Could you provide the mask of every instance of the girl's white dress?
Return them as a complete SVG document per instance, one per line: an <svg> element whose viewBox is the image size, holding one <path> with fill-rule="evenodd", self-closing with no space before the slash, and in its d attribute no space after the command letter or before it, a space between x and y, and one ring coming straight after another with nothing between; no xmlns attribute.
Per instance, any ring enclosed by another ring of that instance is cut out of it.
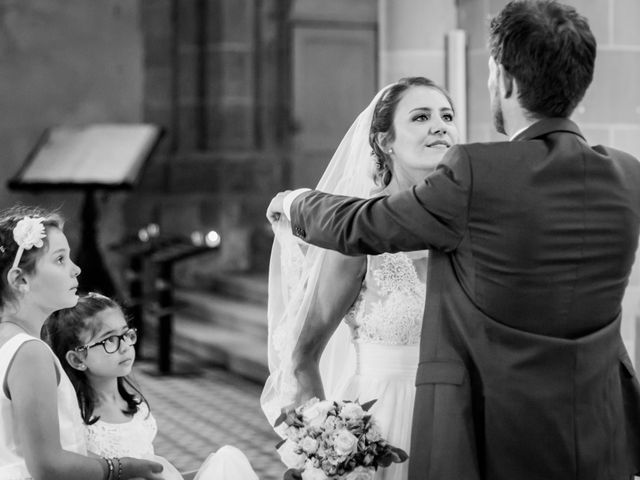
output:
<svg viewBox="0 0 640 480"><path fill-rule="evenodd" d="M367 269L363 285L356 301L345 318L351 330L356 352L356 372L336 398L358 400L363 403L373 399L378 400L370 411L380 427L383 435L391 444L409 453L415 394L415 382L419 357L419 344L426 297L427 251L406 253L384 254L367 257ZM377 470L375 480L406 480L408 476L408 461Z"/></svg>
<svg viewBox="0 0 640 480"><path fill-rule="evenodd" d="M157 431L157 424L146 403L142 402L130 421L123 423L110 423L100 420L90 425L85 425L88 450L98 455L108 457L120 457L125 456L153 460L163 464L163 480L181 480L182 476L175 467L164 458L155 454L153 444ZM238 448L230 446L224 446L208 457L198 471L194 480L259 480L246 457Z"/></svg>
<svg viewBox="0 0 640 480"><path fill-rule="evenodd" d="M87 454L85 435L75 391L70 381L52 350L51 355L60 378L57 390L58 415L60 428L60 442L63 449L69 451L85 455ZM0 480L23 480L32 478L28 471L22 453L22 442L17 433L13 418L11 399L7 397L7 393L4 388L0 395ZM10 365L18 349L27 341L35 341L43 343L50 350L49 346L39 339L24 333L19 333L7 341L0 349L0 377L2 381L1 385L5 385L6 376Z"/></svg>

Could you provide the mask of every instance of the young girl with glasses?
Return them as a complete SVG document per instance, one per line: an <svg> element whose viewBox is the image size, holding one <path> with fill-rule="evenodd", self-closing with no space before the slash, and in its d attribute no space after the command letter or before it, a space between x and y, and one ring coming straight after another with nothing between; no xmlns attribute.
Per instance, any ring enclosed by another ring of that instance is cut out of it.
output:
<svg viewBox="0 0 640 480"><path fill-rule="evenodd" d="M157 429L156 422L142 393L129 377L135 358L136 330L129 327L123 310L114 300L96 293L90 293L79 298L76 306L58 311L47 320L43 333L65 369L75 388L88 439L87 449L96 455L108 457L128 456L154 460L164 465L163 480L181 480L181 475L167 460L155 454L153 444ZM226 446L209 456L196 478L204 480L258 480L244 454L234 447Z"/></svg>
<svg viewBox="0 0 640 480"><path fill-rule="evenodd" d="M15 207L0 214L0 376L2 387L0 394L0 480L46 479L51 480L122 480L141 477L151 480L160 480L162 466L155 462L130 458L112 458L88 457L86 439L74 389L62 366L47 344L40 340L41 329L47 317L57 310L74 306L78 300L77 291L80 268L71 260L68 242L62 230L62 218L37 208Z"/></svg>

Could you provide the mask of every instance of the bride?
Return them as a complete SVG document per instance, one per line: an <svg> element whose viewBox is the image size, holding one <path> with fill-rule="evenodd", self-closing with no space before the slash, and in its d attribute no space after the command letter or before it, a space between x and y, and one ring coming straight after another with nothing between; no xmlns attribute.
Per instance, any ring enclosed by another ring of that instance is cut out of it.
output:
<svg viewBox="0 0 640 480"><path fill-rule="evenodd" d="M283 217L274 225L275 239L271 259L269 285L269 362L270 376L264 387L261 402L265 414L272 425L283 409L290 409L313 397L343 400L377 401L371 410L385 438L393 445L409 452L421 329L424 307L427 272L427 251L351 257L305 244L293 237L288 221ZM434 169L450 146L458 141L453 105L447 93L432 81L422 77L407 77L381 90L366 109L360 114L343 139L316 189L326 192L363 197L389 194L408 188L421 181ZM376 480L407 480L408 464L394 464L376 473Z"/></svg>

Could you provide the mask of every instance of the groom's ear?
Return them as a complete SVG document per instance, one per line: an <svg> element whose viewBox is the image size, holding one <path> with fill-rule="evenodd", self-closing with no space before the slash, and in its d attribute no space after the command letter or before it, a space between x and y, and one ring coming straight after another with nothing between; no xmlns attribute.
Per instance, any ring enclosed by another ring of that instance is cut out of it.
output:
<svg viewBox="0 0 640 480"><path fill-rule="evenodd" d="M510 98L513 93L514 87L514 79L512 75L506 70L502 64L498 65L499 73L499 80L502 84L505 99L506 98Z"/></svg>

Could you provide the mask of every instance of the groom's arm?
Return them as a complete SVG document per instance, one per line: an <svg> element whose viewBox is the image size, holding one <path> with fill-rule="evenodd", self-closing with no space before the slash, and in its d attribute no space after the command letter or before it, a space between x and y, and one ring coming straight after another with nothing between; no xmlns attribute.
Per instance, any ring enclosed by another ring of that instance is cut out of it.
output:
<svg viewBox="0 0 640 480"><path fill-rule="evenodd" d="M337 196L315 191L304 192L294 199L291 205L290 216L293 233L307 242L321 247L335 250L350 255L429 249L449 251L455 249L462 239L467 226L468 204L471 181L470 167L464 148L453 146L435 172L427 177L418 185L400 193L364 200L351 197Z"/></svg>

